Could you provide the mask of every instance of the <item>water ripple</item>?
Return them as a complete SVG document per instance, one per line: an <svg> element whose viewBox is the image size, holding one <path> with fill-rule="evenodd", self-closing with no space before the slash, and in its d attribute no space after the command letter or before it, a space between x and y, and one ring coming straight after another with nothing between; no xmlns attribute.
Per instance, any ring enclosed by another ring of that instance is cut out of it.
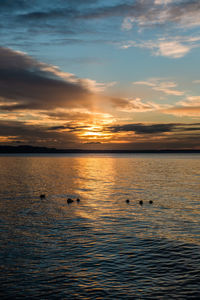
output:
<svg viewBox="0 0 200 300"><path fill-rule="evenodd" d="M199 184L198 177L200 164L198 159L136 157L124 157L119 159L111 157L68 157L56 158L46 157L24 157L0 158L0 176L2 191L0 195L0 261L0 299L131 299L200 299L199 285L200 277L200 225ZM70 205L66 202L68 197L81 197L80 203L75 202ZM40 201L39 194L48 191L46 199ZM129 205L125 202L127 198L131 199ZM143 206L139 205L139 200L143 200ZM152 206L148 200L153 200Z"/></svg>

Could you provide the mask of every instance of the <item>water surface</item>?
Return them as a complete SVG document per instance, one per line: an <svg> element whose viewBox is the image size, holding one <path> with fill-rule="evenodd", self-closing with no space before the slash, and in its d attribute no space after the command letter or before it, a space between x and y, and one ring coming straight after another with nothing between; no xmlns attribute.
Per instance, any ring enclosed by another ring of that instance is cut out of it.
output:
<svg viewBox="0 0 200 300"><path fill-rule="evenodd" d="M15 298L40 299L197 299L200 295L199 283L200 279L200 164L200 155L196 154L167 154L121 154L67 155L16 155L0 156L0 241L1 245L0 256L1 261L0 284L1 299ZM68 197L81 199L80 203L75 202L68 206L66 201ZM39 195L46 193L46 200L40 200ZM143 200L143 206L139 205L139 200ZM131 200L129 204L125 203L127 199ZM153 200L153 204L149 204L149 200Z"/></svg>

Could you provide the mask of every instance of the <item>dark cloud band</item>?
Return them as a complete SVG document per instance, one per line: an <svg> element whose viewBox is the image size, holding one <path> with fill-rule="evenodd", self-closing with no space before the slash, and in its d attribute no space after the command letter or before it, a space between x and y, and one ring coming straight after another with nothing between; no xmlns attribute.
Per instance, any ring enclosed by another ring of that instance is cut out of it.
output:
<svg viewBox="0 0 200 300"><path fill-rule="evenodd" d="M92 93L85 83L84 85L83 80L69 74L68 78L63 78L55 67L41 63L25 54L20 52L14 51L13 50L1 47L0 50L0 96L4 103L1 109L7 110L32 109L51 109L59 107L71 108L74 107L88 107L90 103L90 96ZM16 103L12 105L13 101Z"/></svg>

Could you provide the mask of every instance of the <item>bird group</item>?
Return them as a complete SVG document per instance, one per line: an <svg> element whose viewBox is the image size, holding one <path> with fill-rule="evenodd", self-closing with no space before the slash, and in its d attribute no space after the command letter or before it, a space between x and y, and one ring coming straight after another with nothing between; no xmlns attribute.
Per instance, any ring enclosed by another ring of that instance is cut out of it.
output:
<svg viewBox="0 0 200 300"><path fill-rule="evenodd" d="M74 202L76 200L74 200L70 198L68 198L67 201L68 204L70 204ZM45 194L41 194L40 197L41 201L42 200L46 198L46 195ZM142 207L143 203L143 200L140 200L139 202L139 206L140 204ZM80 198L77 198L76 201L78 204L80 202ZM130 201L128 198L126 201L127 204L131 202ZM149 204L153 204L153 201L151 200L149 200Z"/></svg>
<svg viewBox="0 0 200 300"><path fill-rule="evenodd" d="M74 202L74 200L70 198L68 198L67 201L68 204L70 204ZM78 198L76 200L78 204L80 201L80 199Z"/></svg>
<svg viewBox="0 0 200 300"><path fill-rule="evenodd" d="M143 204L143 200L140 200L139 202L139 206L140 204L142 206ZM126 201L127 204L131 202L130 201L128 198ZM153 201L151 200L149 200L149 204L153 204Z"/></svg>

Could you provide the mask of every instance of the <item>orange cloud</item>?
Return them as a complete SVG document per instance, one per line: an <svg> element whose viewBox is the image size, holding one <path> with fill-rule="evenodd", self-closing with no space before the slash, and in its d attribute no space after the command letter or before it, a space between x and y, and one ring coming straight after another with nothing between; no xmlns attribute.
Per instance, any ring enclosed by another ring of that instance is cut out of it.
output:
<svg viewBox="0 0 200 300"><path fill-rule="evenodd" d="M183 116L198 117L200 116L200 96L188 96L185 101L179 101L175 106L162 110L163 113L171 114L179 116Z"/></svg>
<svg viewBox="0 0 200 300"><path fill-rule="evenodd" d="M184 106L186 107L182 106L183 107L179 106L175 106L164 110L162 110L163 113L170 114L178 116L185 116L196 117L200 117L200 106Z"/></svg>

